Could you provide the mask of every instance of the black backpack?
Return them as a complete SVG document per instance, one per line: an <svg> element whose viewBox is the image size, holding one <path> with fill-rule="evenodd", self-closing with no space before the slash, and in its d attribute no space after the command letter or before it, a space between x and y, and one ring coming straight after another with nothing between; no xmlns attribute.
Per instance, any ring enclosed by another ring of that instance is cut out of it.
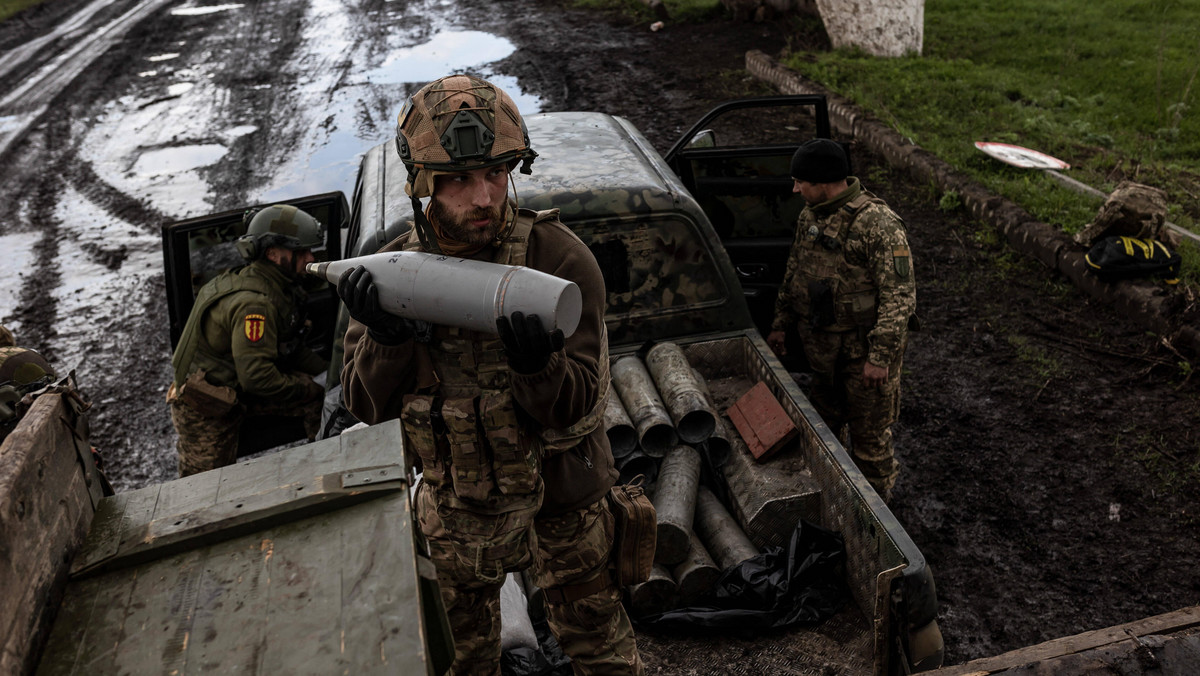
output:
<svg viewBox="0 0 1200 676"><path fill-rule="evenodd" d="M1167 283L1176 283L1180 266L1181 256L1156 240L1135 238L1127 236L1114 236L1101 239L1090 249L1085 258L1089 270L1097 275L1102 281L1111 282L1119 280L1146 277L1155 277L1164 278Z"/></svg>

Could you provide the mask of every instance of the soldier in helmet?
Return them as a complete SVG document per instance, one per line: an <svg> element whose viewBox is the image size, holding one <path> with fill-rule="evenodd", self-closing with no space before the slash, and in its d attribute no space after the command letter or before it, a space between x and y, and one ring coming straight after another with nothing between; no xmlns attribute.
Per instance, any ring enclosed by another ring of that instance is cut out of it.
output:
<svg viewBox="0 0 1200 676"><path fill-rule="evenodd" d="M311 377L327 369L327 362L303 345L305 293L301 282L306 264L315 261L311 249L323 244L322 225L310 215L290 205L275 205L255 212L237 246L247 265L221 274L202 286L173 356L174 379L167 396L177 434L180 477L235 463L240 429L246 417L276 414L301 418L309 440L316 439L324 391Z"/></svg>
<svg viewBox="0 0 1200 676"><path fill-rule="evenodd" d="M915 286L911 257L902 220L881 200L864 189L857 178L848 175L849 160L841 145L829 139L813 139L800 146L791 162L794 190L806 200L777 300L768 344L781 356L786 355L785 332L794 328L798 333L814 376L810 399L820 415L840 437L845 426L854 461L879 495L887 501L899 472L894 455L891 427L899 414L900 374L910 321L915 321Z"/></svg>
<svg viewBox="0 0 1200 676"><path fill-rule="evenodd" d="M10 345L0 347L0 441L6 438L19 421L26 405L21 403L25 396L50 384L56 376L54 371L47 361L38 353L29 349Z"/></svg>
<svg viewBox="0 0 1200 676"><path fill-rule="evenodd" d="M550 626L578 674L643 674L631 625L607 566L615 528L604 497L618 476L601 422L609 387L603 275L589 249L559 221L556 210L537 212L519 208L508 194L513 169L528 173L535 158L524 123L510 96L489 82L465 75L444 77L421 88L399 112L396 148L408 171L406 190L413 200L415 228L387 245L384 250L416 250L533 268L576 282L584 297L579 328L568 338L544 325L537 315L500 318L495 335L437 325L419 325L382 312L370 273L360 266L343 275L337 288L352 317L344 344L343 393L349 411L367 424L400 418L407 446L418 456L424 473L415 500L420 527L429 545L455 639L453 674L499 674L500 640L499 593L507 573L528 568L547 598Z"/></svg>

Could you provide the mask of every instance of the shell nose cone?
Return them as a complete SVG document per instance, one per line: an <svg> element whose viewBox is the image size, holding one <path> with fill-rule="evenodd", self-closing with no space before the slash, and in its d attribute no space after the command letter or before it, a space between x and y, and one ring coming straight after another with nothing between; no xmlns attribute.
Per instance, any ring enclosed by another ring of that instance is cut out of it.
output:
<svg viewBox="0 0 1200 676"><path fill-rule="evenodd" d="M572 283L565 287L559 297L556 310L557 325L563 332L565 338L571 336L577 328L581 317L582 309L582 295L578 285Z"/></svg>

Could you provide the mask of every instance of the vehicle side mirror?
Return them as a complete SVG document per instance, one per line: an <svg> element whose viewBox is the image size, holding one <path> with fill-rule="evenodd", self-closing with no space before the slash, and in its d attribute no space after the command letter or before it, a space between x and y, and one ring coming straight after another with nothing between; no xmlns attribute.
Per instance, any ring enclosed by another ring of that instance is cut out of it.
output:
<svg viewBox="0 0 1200 676"><path fill-rule="evenodd" d="M690 139L686 146L687 149L704 148L711 148L716 146L715 132L709 128L698 132Z"/></svg>

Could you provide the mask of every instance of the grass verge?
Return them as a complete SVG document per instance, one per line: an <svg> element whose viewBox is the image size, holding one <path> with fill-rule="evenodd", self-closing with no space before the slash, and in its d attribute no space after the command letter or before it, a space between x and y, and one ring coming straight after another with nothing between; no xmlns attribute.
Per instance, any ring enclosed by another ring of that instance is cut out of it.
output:
<svg viewBox="0 0 1200 676"><path fill-rule="evenodd" d="M792 54L788 66L846 97L995 192L1016 201L1041 220L1072 232L1089 223L1101 200L1062 188L1041 171L1015 168L991 159L972 146L974 141L997 141L1025 146L1059 157L1073 165L1066 173L1108 193L1122 178L1164 188L1172 205L1169 220L1193 229L1200 216L1200 80L1200 4L1183 0L1061 0L1052 4L1030 0L944 0L926 4L923 55L892 59L872 57L855 50Z"/></svg>
<svg viewBox="0 0 1200 676"><path fill-rule="evenodd" d="M44 0L0 0L0 21L8 19L24 9L40 3Z"/></svg>

